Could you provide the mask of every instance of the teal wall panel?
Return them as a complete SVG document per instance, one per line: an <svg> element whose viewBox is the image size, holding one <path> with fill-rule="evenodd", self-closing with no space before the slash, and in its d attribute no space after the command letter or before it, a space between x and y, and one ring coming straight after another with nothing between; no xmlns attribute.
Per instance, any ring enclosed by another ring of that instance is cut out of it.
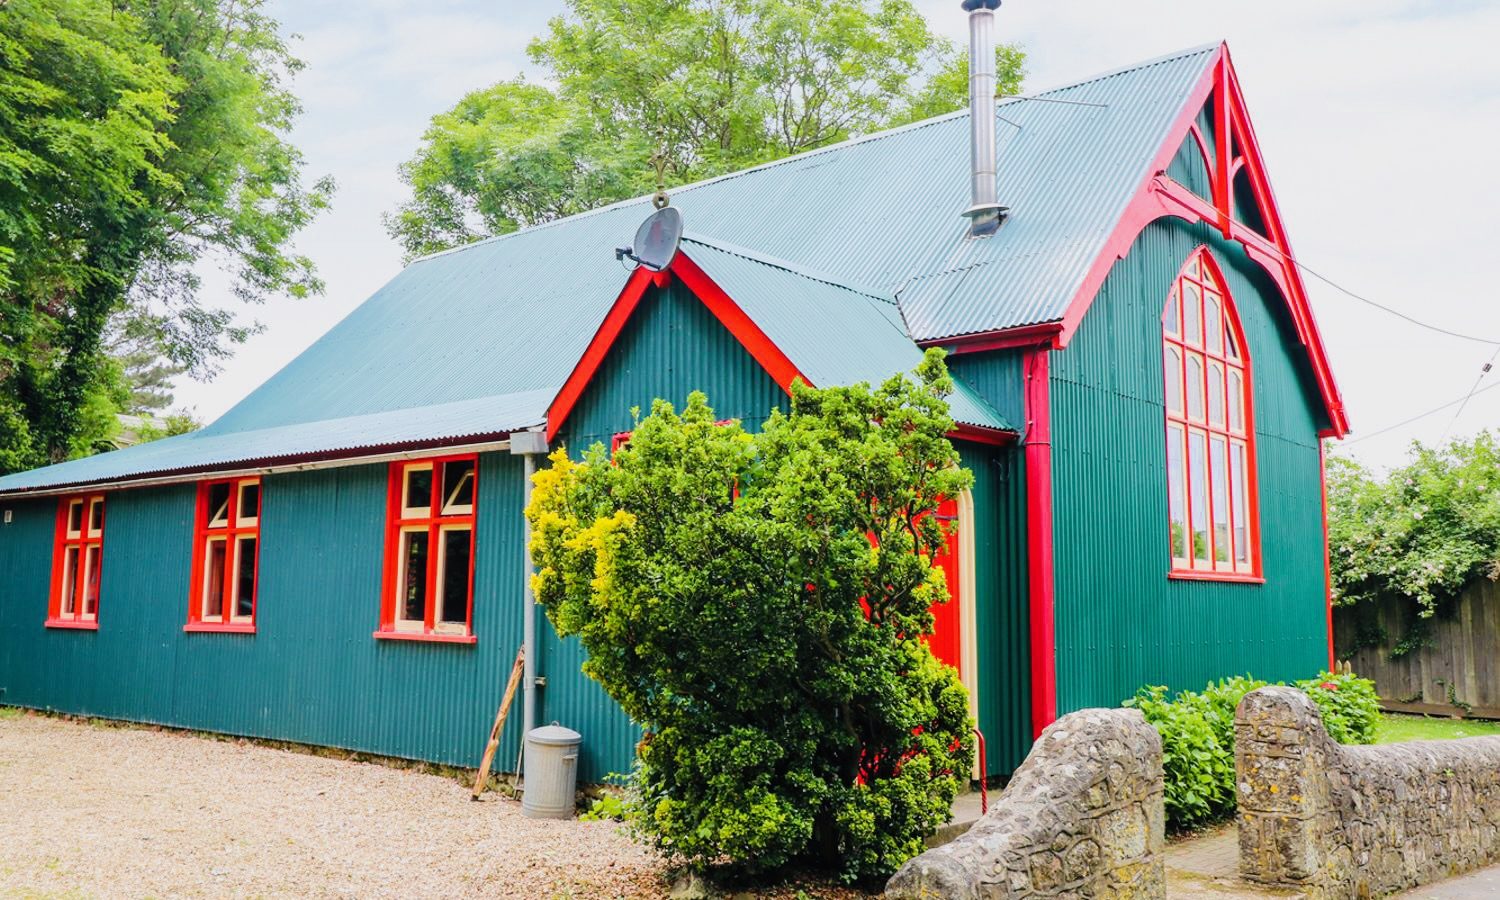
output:
<svg viewBox="0 0 1500 900"><path fill-rule="evenodd" d="M256 634L184 633L192 549L193 485L111 492L108 497L98 632L44 629L55 504L49 500L17 504L12 524L0 530L0 649L0 703L337 747L472 767L478 760L521 637L521 464L506 453L481 457L477 533L474 646L377 640L384 533L386 466L368 465L269 476L264 479ZM511 716L496 768L513 768L520 732L519 716ZM598 775L584 760L583 777Z"/></svg>
<svg viewBox="0 0 1500 900"><path fill-rule="evenodd" d="M966 353L950 355L946 361L951 374L969 384L1009 422L1022 429L1026 420L1025 402L1024 353L1020 348L986 353Z"/></svg>
<svg viewBox="0 0 1500 900"><path fill-rule="evenodd" d="M1024 462L1019 447L995 448L962 442L958 445L963 463L975 476L975 611L979 698L979 726L987 740L987 775L1008 775L1020 764L1031 746L1030 722Z"/></svg>
<svg viewBox="0 0 1500 900"><path fill-rule="evenodd" d="M1113 270L1066 351L1053 354L1052 379L1057 657L1060 711L1117 704L1145 683L1200 689L1208 679L1248 672L1267 679L1305 678L1327 664L1325 592L1319 451L1320 408L1284 306L1262 270L1204 226L1191 226L1174 219L1152 223ZM1251 357L1265 585L1168 580L1163 394L1160 319L1169 287L1190 251L1208 243L1220 263L1241 316Z"/></svg>

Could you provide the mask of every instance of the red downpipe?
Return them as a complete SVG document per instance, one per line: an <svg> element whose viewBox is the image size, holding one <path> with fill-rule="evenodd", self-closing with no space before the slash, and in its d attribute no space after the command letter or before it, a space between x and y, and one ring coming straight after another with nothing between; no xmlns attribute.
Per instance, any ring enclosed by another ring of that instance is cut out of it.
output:
<svg viewBox="0 0 1500 900"><path fill-rule="evenodd" d="M1325 596L1326 604L1329 671L1334 672L1337 662L1335 657L1334 640L1333 590L1331 571L1331 563L1328 533L1328 511L1326 457L1325 442L1319 439L1320 476L1322 500L1322 515L1325 568Z"/></svg>
<svg viewBox="0 0 1500 900"><path fill-rule="evenodd" d="M981 797L981 811L982 815L987 813L988 806L986 781L987 777L986 746L984 735L976 726L973 731L977 738L977 744L980 772L979 786Z"/></svg>
<svg viewBox="0 0 1500 900"><path fill-rule="evenodd" d="M1053 500L1051 474L1050 413L1050 365L1049 346L1040 346L1026 352L1024 360L1026 429L1023 441L1026 468L1029 637L1031 680L1031 720L1034 739L1057 718L1057 698L1055 653L1054 602Z"/></svg>

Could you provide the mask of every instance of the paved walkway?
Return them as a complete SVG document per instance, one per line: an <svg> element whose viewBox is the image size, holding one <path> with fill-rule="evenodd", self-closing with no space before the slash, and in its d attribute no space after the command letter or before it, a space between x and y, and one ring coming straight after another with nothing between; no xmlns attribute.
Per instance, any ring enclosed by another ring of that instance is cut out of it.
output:
<svg viewBox="0 0 1500 900"><path fill-rule="evenodd" d="M1250 885L1239 880L1237 833L1232 823L1189 839L1169 843L1166 853L1169 897L1192 897L1213 900L1253 900L1257 898L1303 896L1297 892L1274 891ZM1412 890L1398 896L1411 900L1491 900L1500 896L1500 866L1495 866L1462 876Z"/></svg>

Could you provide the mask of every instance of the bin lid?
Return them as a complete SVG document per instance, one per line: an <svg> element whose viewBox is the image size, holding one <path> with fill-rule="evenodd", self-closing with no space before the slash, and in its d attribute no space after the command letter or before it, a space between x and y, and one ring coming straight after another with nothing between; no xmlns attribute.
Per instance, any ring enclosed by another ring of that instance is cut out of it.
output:
<svg viewBox="0 0 1500 900"><path fill-rule="evenodd" d="M536 728L527 734L528 742L544 745L555 745L560 746L581 744L581 734L554 722L553 724Z"/></svg>

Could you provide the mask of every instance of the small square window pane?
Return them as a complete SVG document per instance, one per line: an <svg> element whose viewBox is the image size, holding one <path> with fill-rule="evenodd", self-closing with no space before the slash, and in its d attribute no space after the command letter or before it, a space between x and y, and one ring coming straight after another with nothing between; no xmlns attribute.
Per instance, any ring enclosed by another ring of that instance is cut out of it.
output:
<svg viewBox="0 0 1500 900"><path fill-rule="evenodd" d="M104 521L104 502L102 498L97 498L92 500L90 505L89 530L90 535L96 536L102 533Z"/></svg>
<svg viewBox="0 0 1500 900"><path fill-rule="evenodd" d="M100 564L101 558L101 549L98 544L87 546L85 553L82 614L84 618L91 619L96 617L101 576Z"/></svg>
<svg viewBox="0 0 1500 900"><path fill-rule="evenodd" d="M249 523L258 520L260 504L260 482L244 482L239 485L239 496L236 513L237 520L242 523Z"/></svg>
<svg viewBox="0 0 1500 900"><path fill-rule="evenodd" d="M256 584L257 540L255 536L244 536L237 539L237 556L235 564L235 600L234 617L249 620L253 615Z"/></svg>
<svg viewBox="0 0 1500 900"><path fill-rule="evenodd" d="M76 535L80 534L83 526L83 503L80 499L70 502L68 516L68 532L72 535Z"/></svg>
<svg viewBox="0 0 1500 900"><path fill-rule="evenodd" d="M429 534L426 529L402 531L400 566L398 584L398 603L397 616L400 620L425 624L427 605L427 566L429 551Z"/></svg>
<svg viewBox="0 0 1500 900"><path fill-rule="evenodd" d="M224 609L224 588L227 546L223 538L210 539L207 544L204 571L203 600L203 620L222 621Z"/></svg>
<svg viewBox="0 0 1500 900"><path fill-rule="evenodd" d="M65 549L62 577L60 603L60 615L67 617L75 616L76 606L76 591L80 556L78 547L70 546Z"/></svg>
<svg viewBox="0 0 1500 900"><path fill-rule="evenodd" d="M432 466L428 466L406 468L404 478L403 507L408 511L424 514L430 511L432 499L433 475Z"/></svg>
<svg viewBox="0 0 1500 900"><path fill-rule="evenodd" d="M444 623L467 625L472 537L472 531L467 528L444 528L441 533L442 539L440 569L440 581L441 601L439 607L439 620Z"/></svg>
<svg viewBox="0 0 1500 900"><path fill-rule="evenodd" d="M208 506L209 515L208 524L211 527L223 526L228 524L228 507L231 488L231 484L227 482L223 482L210 485L209 489Z"/></svg>
<svg viewBox="0 0 1500 900"><path fill-rule="evenodd" d="M445 513L472 511L474 501L475 465L473 460L462 460L445 463L442 467L443 483L443 505L441 510Z"/></svg>

